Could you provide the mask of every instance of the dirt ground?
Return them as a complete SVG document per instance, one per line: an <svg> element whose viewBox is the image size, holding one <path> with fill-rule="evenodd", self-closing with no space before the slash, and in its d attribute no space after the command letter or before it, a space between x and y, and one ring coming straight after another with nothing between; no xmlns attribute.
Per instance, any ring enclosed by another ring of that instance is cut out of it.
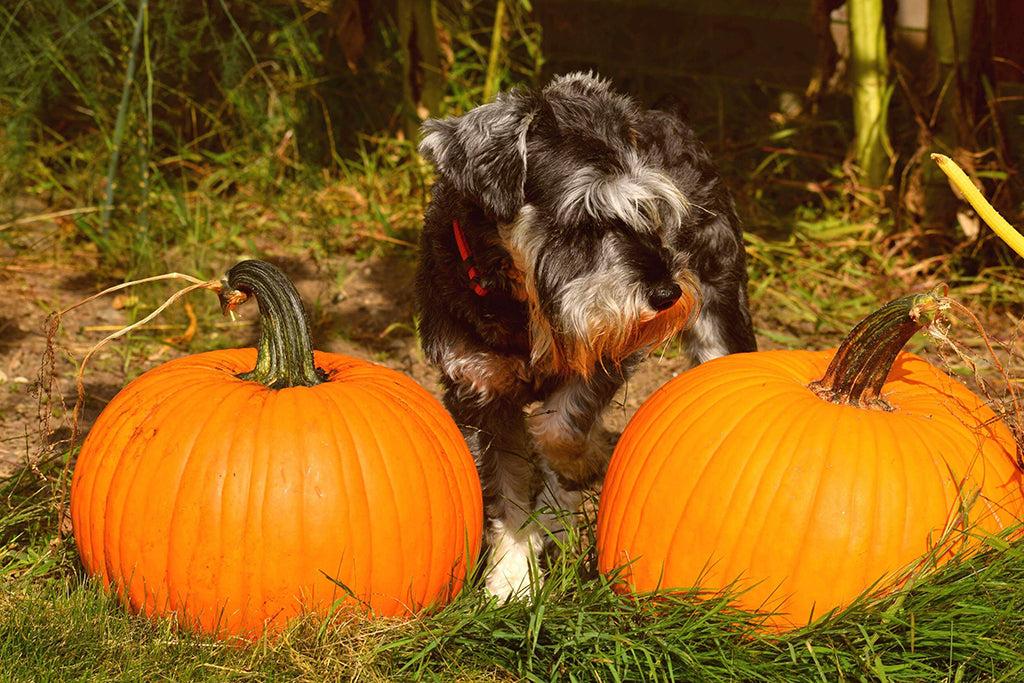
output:
<svg viewBox="0 0 1024 683"><path fill-rule="evenodd" d="M408 374L438 396L437 373L425 363L415 340L411 292L415 256L411 249L397 248L363 259L348 254L326 260L307 254L267 255L290 276L306 303L317 348L373 360ZM96 279L95 260L86 255L53 254L42 249L30 260L8 247L0 246L0 479L29 463L41 453L44 421L39 399L39 370L47 346L45 328L48 313L73 304L117 282ZM85 374L85 403L80 424L82 436L119 389L141 372L176 357L212 347L252 346L257 338L255 305L248 304L237 322L200 314L198 330L189 346L163 341L182 333L186 326L180 303L127 343L117 339L94 356ZM67 416L76 396L74 378L76 364L102 337L149 312L141 309L133 320L128 309L115 307L125 299L107 295L66 315L58 339L58 352L53 396L63 401L66 411L56 404L50 408L54 440L66 439L70 433ZM615 434L623 428L638 406L652 391L688 366L679 354L667 353L652 358L621 391L606 414L606 426ZM32 226L22 237L42 242L53 237L61 225L43 221ZM201 291L189 295L198 308L204 297L207 310L214 304L213 294Z"/></svg>

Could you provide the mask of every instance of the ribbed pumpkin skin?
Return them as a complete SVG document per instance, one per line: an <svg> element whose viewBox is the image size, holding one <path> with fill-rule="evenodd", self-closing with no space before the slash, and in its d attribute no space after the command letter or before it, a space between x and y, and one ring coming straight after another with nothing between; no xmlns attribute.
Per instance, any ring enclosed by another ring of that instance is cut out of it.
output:
<svg viewBox="0 0 1024 683"><path fill-rule="evenodd" d="M738 587L750 589L736 600L740 608L780 612L766 624L779 630L808 624L809 618L850 602L884 576L892 576L924 555L961 511L957 480L966 482L962 490L981 492L969 516L977 531L995 532L1024 519L1024 484L1013 459L1016 448L1012 434L974 394L917 356L901 353L881 394L897 410L889 412L828 403L806 387L824 374L833 352L776 351L728 356L703 364L665 385L640 408L624 432L611 461L600 503L597 538L600 568L605 573L628 564L623 575L628 588L637 591L695 587L718 592L739 577Z"/></svg>
<svg viewBox="0 0 1024 683"><path fill-rule="evenodd" d="M275 390L233 377L256 363L254 348L198 354L172 361L141 375L115 397L98 419L81 449L72 484L71 509L76 542L88 572L115 586L131 607L150 615L177 612L182 622L210 633L253 635L280 628L292 616L311 609L324 613L347 593L324 575L336 578L379 615L403 615L429 605L444 604L460 587L479 550L482 526L481 492L472 458L455 424L437 401L413 381L399 373L352 358L317 352L314 360L331 378L318 386Z"/></svg>

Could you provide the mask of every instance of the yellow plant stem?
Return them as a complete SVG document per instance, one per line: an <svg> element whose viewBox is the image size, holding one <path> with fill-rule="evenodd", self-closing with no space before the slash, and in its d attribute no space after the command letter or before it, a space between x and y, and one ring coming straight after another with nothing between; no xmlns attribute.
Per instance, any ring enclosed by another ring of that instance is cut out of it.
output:
<svg viewBox="0 0 1024 683"><path fill-rule="evenodd" d="M931 157L946 175L954 186L964 197L978 213L987 225L1020 256L1024 258L1024 236L1012 226L994 209L960 167L950 158L942 154L932 153Z"/></svg>

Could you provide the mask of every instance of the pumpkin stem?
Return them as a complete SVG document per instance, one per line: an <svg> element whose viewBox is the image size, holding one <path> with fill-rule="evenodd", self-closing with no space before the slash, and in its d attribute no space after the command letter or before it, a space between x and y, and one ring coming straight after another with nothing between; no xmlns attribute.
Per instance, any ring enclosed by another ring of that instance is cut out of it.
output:
<svg viewBox="0 0 1024 683"><path fill-rule="evenodd" d="M920 330L932 324L949 305L944 284L927 293L904 296L888 303L858 323L844 340L835 354L823 377L810 385L811 390L832 403L894 410L881 396L881 392L896 359L906 343Z"/></svg>
<svg viewBox="0 0 1024 683"><path fill-rule="evenodd" d="M314 386L327 380L326 373L314 365L312 342L307 319L300 296L294 286L276 266L260 260L245 260L234 265L223 278L220 296L222 307L226 312L250 296L255 297L259 308L261 332L255 369L237 375L241 380L258 382L274 390L297 386Z"/></svg>

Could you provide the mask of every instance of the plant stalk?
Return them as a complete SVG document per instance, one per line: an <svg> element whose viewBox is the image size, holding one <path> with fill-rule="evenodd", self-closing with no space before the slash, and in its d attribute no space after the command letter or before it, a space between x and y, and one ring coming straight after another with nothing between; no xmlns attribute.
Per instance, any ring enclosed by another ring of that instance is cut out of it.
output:
<svg viewBox="0 0 1024 683"><path fill-rule="evenodd" d="M904 296L888 303L858 323L843 341L822 378L809 386L819 396L833 403L890 410L894 409L882 398L882 390L896 359L909 339L920 330L931 324L948 306L945 285L940 285L928 293Z"/></svg>
<svg viewBox="0 0 1024 683"><path fill-rule="evenodd" d="M148 5L148 0L140 0L132 36L128 62L122 89L121 97L117 113L112 141L112 149L107 171L105 192L100 219L101 231L105 233L109 227L110 216L113 205L115 189L115 180L126 123L131 88L134 78L138 51Z"/></svg>
<svg viewBox="0 0 1024 683"><path fill-rule="evenodd" d="M851 38L851 73L853 85L854 117L856 132L856 157L862 173L862 182L874 188L880 188L884 182L889 169L887 126L888 84L888 67L883 10L883 0L849 0L848 7Z"/></svg>
<svg viewBox="0 0 1024 683"><path fill-rule="evenodd" d="M300 297L294 286L276 266L260 260L245 260L234 265L224 277L220 296L223 309L229 310L248 297L255 297L259 308L261 333L256 364L252 371L238 374L239 379L257 382L272 389L280 389L298 386L313 386L327 381L327 375L314 364L312 341L307 319Z"/></svg>
<svg viewBox="0 0 1024 683"><path fill-rule="evenodd" d="M502 40L504 27L505 5L505 0L498 0L496 7L491 39L491 43L483 93L483 102L489 102L498 91L498 70L501 54Z"/></svg>

